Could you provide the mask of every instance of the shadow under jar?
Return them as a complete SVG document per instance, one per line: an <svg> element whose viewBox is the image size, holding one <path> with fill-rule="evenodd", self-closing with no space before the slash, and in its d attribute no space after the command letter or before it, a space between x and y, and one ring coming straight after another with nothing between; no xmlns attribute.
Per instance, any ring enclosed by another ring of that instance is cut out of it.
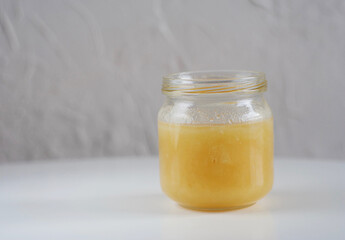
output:
<svg viewBox="0 0 345 240"><path fill-rule="evenodd" d="M186 72L169 75L163 78L162 92L166 95L166 99L158 114L159 151L160 167L160 178L162 190L172 199L184 207L200 210L221 210L241 208L252 205L264 196L271 190L273 182L273 120L271 111L263 95L267 87L267 83L264 73L248 71L208 71Z"/></svg>

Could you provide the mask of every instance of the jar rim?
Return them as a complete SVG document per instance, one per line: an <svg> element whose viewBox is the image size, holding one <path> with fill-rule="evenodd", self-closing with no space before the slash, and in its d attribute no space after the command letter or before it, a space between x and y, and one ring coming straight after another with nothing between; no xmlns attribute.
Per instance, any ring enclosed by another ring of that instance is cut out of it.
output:
<svg viewBox="0 0 345 240"><path fill-rule="evenodd" d="M243 92L247 93L256 92L264 92L267 88L267 81L263 72L242 70L203 70L201 71L189 71L170 74L163 76L163 81L162 92L165 94L210 94L238 92Z"/></svg>

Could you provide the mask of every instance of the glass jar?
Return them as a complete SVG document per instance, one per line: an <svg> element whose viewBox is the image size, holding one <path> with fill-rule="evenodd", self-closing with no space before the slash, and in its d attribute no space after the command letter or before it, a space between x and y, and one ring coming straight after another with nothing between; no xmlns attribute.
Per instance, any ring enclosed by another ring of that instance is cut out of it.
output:
<svg viewBox="0 0 345 240"><path fill-rule="evenodd" d="M163 78L162 92L166 95L166 99L158 114L160 177L162 190L172 199L184 207L201 210L220 210L241 208L251 205L264 196L271 190L273 182L273 120L271 111L263 95L267 87L267 83L264 73L248 71L208 71L186 72L169 75Z"/></svg>

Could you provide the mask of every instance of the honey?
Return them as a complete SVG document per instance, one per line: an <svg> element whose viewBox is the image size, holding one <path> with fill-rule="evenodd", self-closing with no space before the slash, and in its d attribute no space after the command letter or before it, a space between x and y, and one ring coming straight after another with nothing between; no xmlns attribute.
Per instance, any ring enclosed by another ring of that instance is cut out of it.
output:
<svg viewBox="0 0 345 240"><path fill-rule="evenodd" d="M178 124L159 121L158 125L159 137L160 176L162 189L169 197L184 207L209 210L239 208L253 204L269 192L273 183L273 118L265 119L266 120L233 124Z"/></svg>

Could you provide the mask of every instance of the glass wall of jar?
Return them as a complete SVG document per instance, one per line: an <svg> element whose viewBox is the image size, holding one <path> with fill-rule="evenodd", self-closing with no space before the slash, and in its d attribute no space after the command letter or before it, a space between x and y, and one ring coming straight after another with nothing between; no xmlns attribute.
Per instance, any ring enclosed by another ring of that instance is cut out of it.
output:
<svg viewBox="0 0 345 240"><path fill-rule="evenodd" d="M160 177L162 190L172 199L184 207L202 210L218 210L242 208L253 204L268 193L272 187L273 181L273 120L271 111L263 95L266 90L267 84L264 73L248 71L208 71L186 72L169 75L163 78L162 92L166 95L166 99L158 114Z"/></svg>

